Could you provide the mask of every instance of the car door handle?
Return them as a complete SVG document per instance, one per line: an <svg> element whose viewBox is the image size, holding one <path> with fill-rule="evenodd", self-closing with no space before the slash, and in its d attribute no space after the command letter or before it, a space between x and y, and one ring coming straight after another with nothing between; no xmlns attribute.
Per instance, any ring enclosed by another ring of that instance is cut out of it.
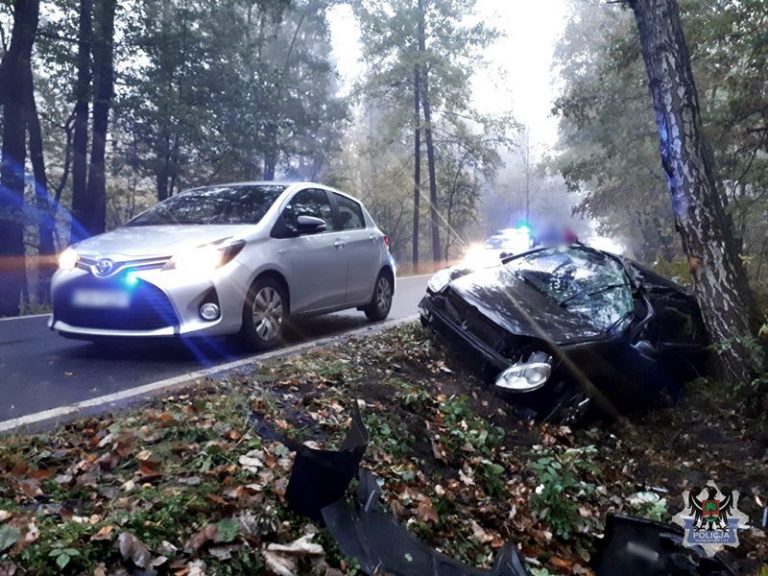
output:
<svg viewBox="0 0 768 576"><path fill-rule="evenodd" d="M345 240L341 239L337 239L336 241L335 239L334 246L339 249L340 249L344 248L346 243Z"/></svg>
<svg viewBox="0 0 768 576"><path fill-rule="evenodd" d="M376 240L376 236L374 234L370 234L369 236L369 240L372 242L374 242Z"/></svg>

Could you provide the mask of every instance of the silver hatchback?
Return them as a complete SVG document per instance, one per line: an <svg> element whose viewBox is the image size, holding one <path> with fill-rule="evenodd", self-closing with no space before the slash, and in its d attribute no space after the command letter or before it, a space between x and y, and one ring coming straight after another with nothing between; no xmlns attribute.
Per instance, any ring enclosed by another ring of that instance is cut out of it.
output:
<svg viewBox="0 0 768 576"><path fill-rule="evenodd" d="M389 313L395 286L395 268L386 237L360 202L334 188L312 183L253 182L212 186L185 191L156 205L115 230L83 241L62 252L52 284L53 312L49 326L63 335L78 338L176 336L213 336L239 333L253 349L266 349L280 342L288 316L315 315L351 308L362 309L370 320L383 320Z"/></svg>

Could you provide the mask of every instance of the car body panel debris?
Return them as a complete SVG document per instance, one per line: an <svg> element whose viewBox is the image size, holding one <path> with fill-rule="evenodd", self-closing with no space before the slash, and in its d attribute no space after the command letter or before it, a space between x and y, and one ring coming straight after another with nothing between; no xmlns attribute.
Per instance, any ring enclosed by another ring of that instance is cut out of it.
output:
<svg viewBox="0 0 768 576"><path fill-rule="evenodd" d="M286 493L286 498L289 505L295 512L321 523L323 522L322 508L343 498L352 479L357 475L361 461L369 440L368 432L361 417L357 404L353 403L351 426L340 450L318 450L302 444L296 447L296 455Z"/></svg>
<svg viewBox="0 0 768 576"><path fill-rule="evenodd" d="M360 473L356 507L352 507L346 500L342 499L323 509L323 516L327 527L344 553L357 559L362 570L369 575L385 573L400 576L530 576L512 544L506 546L498 553L492 570L483 570L467 566L441 553L418 540L391 515L381 509L378 498L380 490L373 474L364 468Z"/></svg>
<svg viewBox="0 0 768 576"><path fill-rule="evenodd" d="M738 572L719 557L709 558L698 547L690 548L682 546L683 531L680 527L670 524L665 524L646 519L617 515L608 515L605 533L601 546L596 555L594 565L597 576L736 576Z"/></svg>

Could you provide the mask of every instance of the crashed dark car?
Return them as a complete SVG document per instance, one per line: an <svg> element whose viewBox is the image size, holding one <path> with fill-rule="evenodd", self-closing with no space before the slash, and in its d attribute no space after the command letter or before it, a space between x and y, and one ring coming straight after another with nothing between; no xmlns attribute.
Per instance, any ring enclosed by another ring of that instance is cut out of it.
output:
<svg viewBox="0 0 768 576"><path fill-rule="evenodd" d="M626 258L577 244L536 249L502 260L498 266L467 273L447 268L432 277L420 306L422 323L450 341L463 356L477 364L499 393L543 419L558 422L576 422L589 413L615 415L649 407L663 399L667 401L678 396L680 383L698 374L707 343L699 307L691 295L679 285Z"/></svg>

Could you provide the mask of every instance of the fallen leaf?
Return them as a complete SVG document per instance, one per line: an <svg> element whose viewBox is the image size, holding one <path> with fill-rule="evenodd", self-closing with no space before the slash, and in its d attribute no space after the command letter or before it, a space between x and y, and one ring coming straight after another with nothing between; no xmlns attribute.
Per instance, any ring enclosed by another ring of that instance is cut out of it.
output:
<svg viewBox="0 0 768 576"><path fill-rule="evenodd" d="M436 524L439 520L437 512L434 507L430 498L424 498L418 505L416 511L417 516L422 522Z"/></svg>
<svg viewBox="0 0 768 576"><path fill-rule="evenodd" d="M26 496L30 498L35 498L43 495L40 485L38 481L33 479L27 479L19 482L19 488L22 493Z"/></svg>
<svg viewBox="0 0 768 576"><path fill-rule="evenodd" d="M4 526L0 528L0 553L15 545L19 538L21 533L18 527Z"/></svg>
<svg viewBox="0 0 768 576"><path fill-rule="evenodd" d="M225 506L227 505L227 501L221 497L215 494L206 494L206 499L216 504L221 506Z"/></svg>
<svg viewBox="0 0 768 576"><path fill-rule="evenodd" d="M171 556L175 555L178 550L178 548L169 542L164 540L157 549L157 551L165 556Z"/></svg>
<svg viewBox="0 0 768 576"><path fill-rule="evenodd" d="M91 536L90 541L103 541L112 539L112 533L114 529L114 525L105 525L98 531Z"/></svg>
<svg viewBox="0 0 768 576"><path fill-rule="evenodd" d="M286 556L265 550L262 553L267 566L272 572L278 576L296 576L298 568L297 562L295 558Z"/></svg>
<svg viewBox="0 0 768 576"><path fill-rule="evenodd" d="M27 527L24 537L24 542L25 546L34 542L37 541L40 535L40 531L33 520Z"/></svg>
<svg viewBox="0 0 768 576"><path fill-rule="evenodd" d="M200 477L196 476L192 476L190 477L186 477L178 478L178 483L190 486L194 486L199 485L201 481Z"/></svg>
<svg viewBox="0 0 768 576"><path fill-rule="evenodd" d="M13 513L4 510L0 510L0 522L4 522L13 517Z"/></svg>
<svg viewBox="0 0 768 576"><path fill-rule="evenodd" d="M494 539L493 535L484 530L475 520L471 520L470 525L472 530L472 534L471 539L481 544L487 544L493 541Z"/></svg>
<svg viewBox="0 0 768 576"><path fill-rule="evenodd" d="M295 576L298 572L298 559L302 557L309 557L318 558L324 556L325 552L321 545L311 542L315 534L307 534L288 544L281 544L273 543L268 545L266 550L262 551L267 566L278 576Z"/></svg>
<svg viewBox="0 0 768 576"><path fill-rule="evenodd" d="M118 546L124 560L129 560L137 567L145 569L151 564L151 554L145 544L130 532L122 532L118 538Z"/></svg>
<svg viewBox="0 0 768 576"><path fill-rule="evenodd" d="M261 458L262 452L257 449L239 457L238 462L246 471L252 472L256 472L265 465Z"/></svg>
<svg viewBox="0 0 768 576"><path fill-rule="evenodd" d="M146 449L142 450L136 455L136 459L140 461L146 461L151 460L152 454L153 453L149 450Z"/></svg>
<svg viewBox="0 0 768 576"><path fill-rule="evenodd" d="M307 534L286 545L274 543L268 545L267 550L274 552L279 552L285 554L304 556L319 556L324 555L324 550L320 544L313 543L314 534Z"/></svg>
<svg viewBox="0 0 768 576"><path fill-rule="evenodd" d="M143 481L149 481L158 479L162 477L162 473L158 470L161 464L160 462L145 460L140 462L138 471L139 475Z"/></svg>
<svg viewBox="0 0 768 576"><path fill-rule="evenodd" d="M187 564L188 571L187 576L206 576L205 571L207 566L205 562L201 560L196 560Z"/></svg>
<svg viewBox="0 0 768 576"><path fill-rule="evenodd" d="M230 549L226 547L213 547L208 550L209 554L214 557L221 561L226 561L231 559L232 555Z"/></svg>
<svg viewBox="0 0 768 576"><path fill-rule="evenodd" d="M195 553L201 549L204 545L217 539L219 530L217 524L208 524L202 529L190 537L184 546L185 551L192 553Z"/></svg>

